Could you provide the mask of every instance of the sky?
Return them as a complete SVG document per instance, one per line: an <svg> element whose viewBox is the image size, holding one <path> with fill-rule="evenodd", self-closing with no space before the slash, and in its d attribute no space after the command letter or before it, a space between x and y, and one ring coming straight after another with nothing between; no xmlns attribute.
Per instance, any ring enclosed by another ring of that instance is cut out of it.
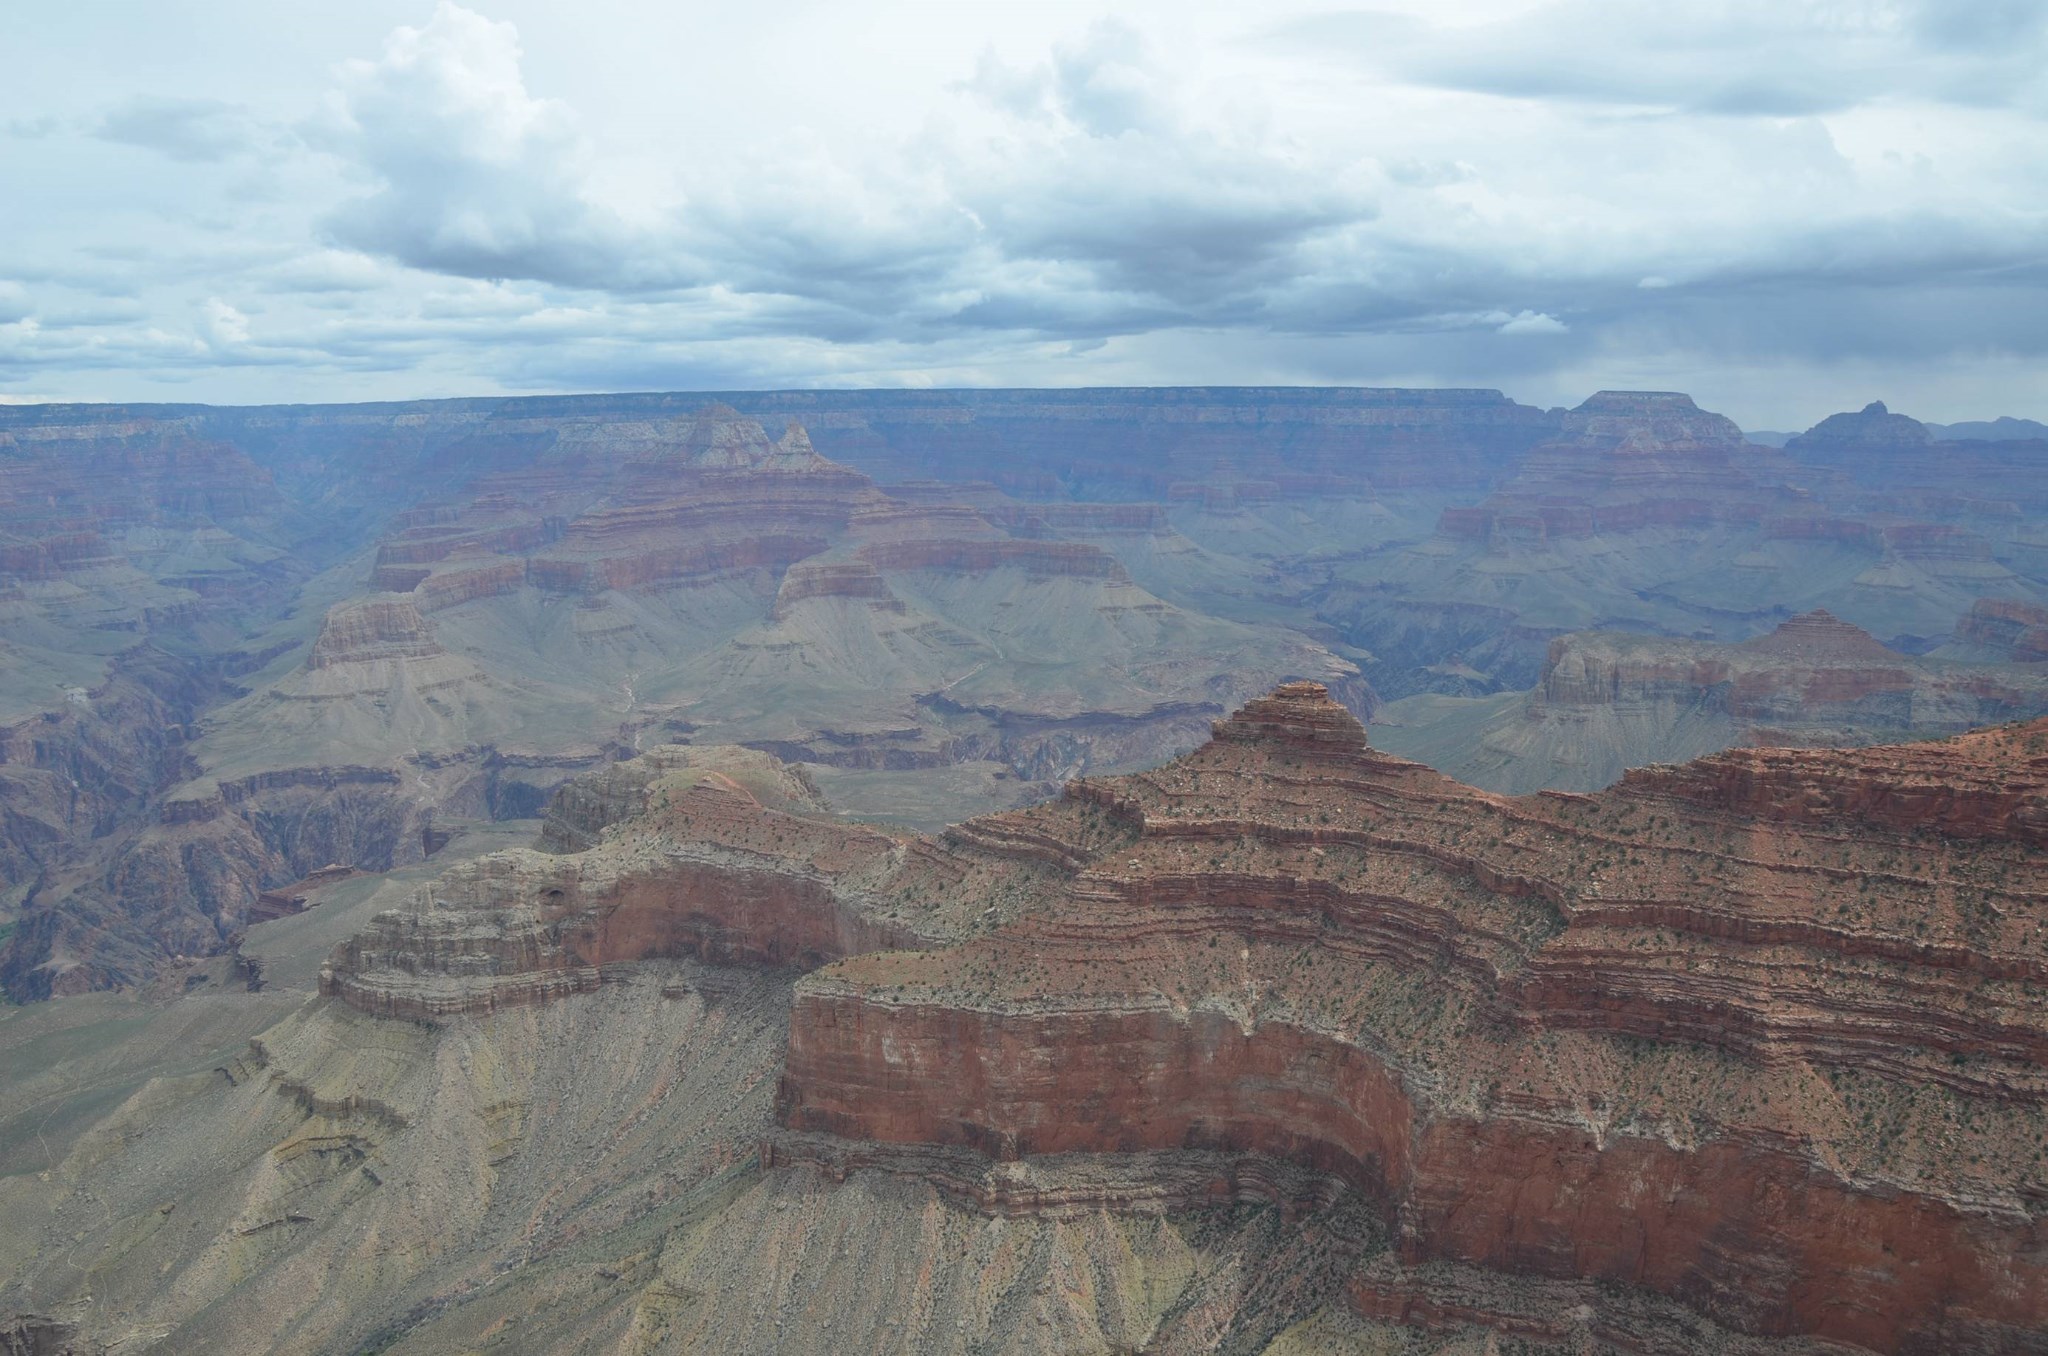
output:
<svg viewBox="0 0 2048 1356"><path fill-rule="evenodd" d="M1330 384L1494 387L1535 405L1572 405L1598 388L1679 389L1751 428L1798 429L1876 398L1925 420L2048 416L2048 0L1416 0L1364 9L1272 2L971 3L588 0L19 0L0 19L0 399L298 402L570 391L843 386Z"/></svg>

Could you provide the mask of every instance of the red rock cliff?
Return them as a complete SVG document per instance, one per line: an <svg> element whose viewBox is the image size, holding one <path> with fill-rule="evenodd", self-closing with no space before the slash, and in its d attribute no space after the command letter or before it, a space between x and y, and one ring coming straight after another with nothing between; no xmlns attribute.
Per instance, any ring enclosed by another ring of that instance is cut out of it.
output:
<svg viewBox="0 0 2048 1356"><path fill-rule="evenodd" d="M791 1128L885 1142L965 1145L992 1156L1205 1148L1272 1153L1336 1173L1383 1205L1405 1264L1437 1262L1648 1288L1753 1334L1816 1337L1888 1352L2031 1351L2048 1321L2048 1178L2037 1156L2048 1095L2048 955L2042 929L2048 723L1854 755L1750 750L1639 776L1599 797L1492 798L1365 747L1363 732L1310 685L1291 685L1221 725L1211 745L1156 773L1072 787L1065 805L1040 811L1049 827L1074 814L1117 830L1045 904L995 932L933 952L858 955L800 983L781 1105Z"/></svg>

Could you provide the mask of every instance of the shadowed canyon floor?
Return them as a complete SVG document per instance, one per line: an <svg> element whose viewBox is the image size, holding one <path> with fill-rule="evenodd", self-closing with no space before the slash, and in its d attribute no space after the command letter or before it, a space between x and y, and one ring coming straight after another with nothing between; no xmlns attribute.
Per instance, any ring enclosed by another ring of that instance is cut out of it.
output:
<svg viewBox="0 0 2048 1356"><path fill-rule="evenodd" d="M1310 683L1249 702L1196 751L1147 774L1075 780L1058 799L921 837L832 818L805 776L752 749L662 748L577 779L555 798L532 849L458 838L439 878L315 882L316 907L252 928L241 959L268 980L257 994L226 958L199 965L184 996L82 995L0 1020L0 1049L46 1110L4 1122L0 1212L38 1224L0 1243L0 1305L70 1331L81 1348L247 1351L1479 1352L2032 1352L2048 1319L2048 1139L2048 722L1865 750L1746 749L1629 775L1604 794L1497 797L1372 749L1358 720Z"/></svg>

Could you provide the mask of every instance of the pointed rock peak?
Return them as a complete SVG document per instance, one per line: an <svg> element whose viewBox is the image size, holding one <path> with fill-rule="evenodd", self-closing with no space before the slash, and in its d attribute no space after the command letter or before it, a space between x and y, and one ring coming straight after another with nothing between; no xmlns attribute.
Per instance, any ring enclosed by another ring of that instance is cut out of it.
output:
<svg viewBox="0 0 2048 1356"><path fill-rule="evenodd" d="M830 466L830 462L816 451L803 424L793 419L787 422L783 437L773 445L772 455L765 464L768 469L784 471L806 471Z"/></svg>
<svg viewBox="0 0 2048 1356"><path fill-rule="evenodd" d="M1283 683L1267 695L1252 700L1227 719L1215 723L1213 736L1220 741L1259 745L1317 754L1362 752L1368 745L1366 729L1356 716L1332 698L1324 684L1309 681Z"/></svg>
<svg viewBox="0 0 2048 1356"><path fill-rule="evenodd" d="M1815 662L1897 660L1902 658L1863 629L1840 619L1824 609L1818 609L1783 621L1773 632L1744 643L1743 648L1758 653L1778 655Z"/></svg>
<svg viewBox="0 0 2048 1356"><path fill-rule="evenodd" d="M1919 447L1933 443L1933 432L1917 420L1890 411L1883 401L1873 401L1859 411L1834 414L1786 443L1789 450L1811 449L1859 445L1882 448Z"/></svg>

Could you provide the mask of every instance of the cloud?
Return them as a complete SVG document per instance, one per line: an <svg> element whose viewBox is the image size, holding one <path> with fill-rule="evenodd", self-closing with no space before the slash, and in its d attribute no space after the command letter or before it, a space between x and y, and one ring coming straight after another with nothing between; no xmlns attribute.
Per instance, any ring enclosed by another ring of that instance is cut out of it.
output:
<svg viewBox="0 0 2048 1356"><path fill-rule="evenodd" d="M994 106L1021 117L1057 121L1092 136L1113 137L1132 132L1165 130L1173 121L1167 92L1171 82L1156 62L1143 35L1126 23L1109 18L1095 23L1079 39L1057 43L1048 62L1030 70L1015 69L985 51L973 80L966 87Z"/></svg>
<svg viewBox="0 0 2048 1356"><path fill-rule="evenodd" d="M202 102L85 90L73 113L10 105L0 173L41 186L45 210L3 228L13 293L0 292L0 383L111 394L156 379L271 399L589 386L1323 380L1499 385L1544 402L1578 398L1565 383L1688 386L1687 364L1787 390L1855 369L1859 396L1880 364L1908 382L1971 365L2011 373L2048 348L2048 149L2041 3L1735 0L1662 7L1595 0L1485 6L1510 17L1473 21L1462 6L1299 17L1247 36L1210 11L1114 0L1119 18L1063 31L1063 10L1018 7L1001 24L884 8L859 21L871 60L850 57L830 16L797 33L743 9L665 18L677 78L663 87L616 79L617 33L650 31L623 0L590 0L587 44L553 10L527 9L522 30L448 2L356 53L309 40L297 96L223 55Z"/></svg>
<svg viewBox="0 0 2048 1356"><path fill-rule="evenodd" d="M1171 325L1234 323L1260 319L1269 290L1309 276L1317 240L1372 218L1380 175L1372 164L1308 156L1243 129L1205 122L1195 115L1200 96L1181 87L1144 37L1124 24L1102 23L1055 47L1045 63L1019 68L984 53L972 78L952 88L973 106L911 144L880 148L856 164L817 150L723 192L698 188L683 221L689 252L731 287L815 302L785 314L832 326L808 332L933 339L967 331L1088 340Z"/></svg>
<svg viewBox="0 0 2048 1356"><path fill-rule="evenodd" d="M1505 335L1554 335L1567 333L1570 327L1549 314L1525 310L1502 321L1497 327L1496 332Z"/></svg>
<svg viewBox="0 0 2048 1356"><path fill-rule="evenodd" d="M92 128L92 135L100 139L155 151L176 161L195 163L223 161L258 148L261 143L260 131L245 109L220 101L161 97L138 97L127 101L104 114Z"/></svg>
<svg viewBox="0 0 2048 1356"><path fill-rule="evenodd" d="M204 304L201 331L216 348L229 349L245 346L250 342L249 319L239 309L217 297L211 297Z"/></svg>
<svg viewBox="0 0 2048 1356"><path fill-rule="evenodd" d="M1316 236L1371 218L1375 175L1346 164L1311 164L1256 141L1194 124L1167 67L1134 28L1099 23L1031 69L1013 69L989 56L957 91L995 114L995 122L876 150L854 164L821 146L785 143L762 171L690 183L690 197L631 225L595 191L594 153L568 106L528 91L516 29L444 1L424 27L397 29L377 60L348 63L324 120L307 134L372 188L324 216L333 244L435 273L480 279L518 279L626 296L694 288L781 301L743 310L750 325L768 313L797 332L851 343L894 330L914 338L963 331L1016 330L1087 338L1175 323L1208 323L1256 316L1263 288L1304 275Z"/></svg>
<svg viewBox="0 0 2048 1356"><path fill-rule="evenodd" d="M657 243L638 237L589 192L589 153L570 110L558 101L532 97L524 83L517 29L443 0L427 25L395 29L378 60L348 62L325 118L308 128L314 143L343 156L376 187L329 213L324 226L337 243L417 268L475 278L537 278L566 285L630 291L673 286L685 280L686 270Z"/></svg>
<svg viewBox="0 0 2048 1356"><path fill-rule="evenodd" d="M1274 37L1343 54L1385 75L1423 85L1520 99L1618 105L1719 115L1796 117L1906 98L1971 105L2035 105L2048 89L2048 6L2037 0L1911 0L1799 3L1795 0L1714 0L1710 3L1645 5L1636 0L1553 0L1489 24L1438 27L1361 10L1320 14L1275 24Z"/></svg>
<svg viewBox="0 0 2048 1356"><path fill-rule="evenodd" d="M391 282L389 267L362 253L345 250L325 249L310 251L263 270L260 276L260 285L270 291L295 294L362 293L375 291Z"/></svg>
<svg viewBox="0 0 2048 1356"><path fill-rule="evenodd" d="M2036 50L2048 34L2048 7L2039 0L1973 0L1969 3L1954 3L1950 0L1923 0L1908 8L1913 34L1937 50L1975 52L2032 48Z"/></svg>

